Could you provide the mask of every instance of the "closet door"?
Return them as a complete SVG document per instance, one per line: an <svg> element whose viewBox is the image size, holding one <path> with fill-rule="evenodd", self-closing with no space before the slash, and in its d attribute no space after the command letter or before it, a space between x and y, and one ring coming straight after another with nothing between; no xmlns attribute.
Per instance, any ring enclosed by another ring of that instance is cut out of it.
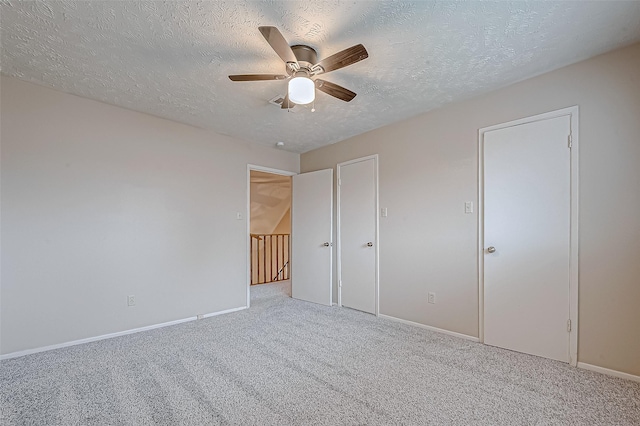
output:
<svg viewBox="0 0 640 426"><path fill-rule="evenodd" d="M571 151L568 143L570 132L570 115L562 116L489 131L484 136L484 343L565 362L569 361L569 321L571 201Z"/></svg>
<svg viewBox="0 0 640 426"><path fill-rule="evenodd" d="M339 191L339 273L340 305L377 315L377 252L377 157L367 157L338 165Z"/></svg>

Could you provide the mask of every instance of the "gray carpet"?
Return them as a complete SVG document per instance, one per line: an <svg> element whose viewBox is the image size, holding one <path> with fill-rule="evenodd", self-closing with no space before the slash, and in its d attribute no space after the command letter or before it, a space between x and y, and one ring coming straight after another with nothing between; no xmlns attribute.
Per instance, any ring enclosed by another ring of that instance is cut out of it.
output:
<svg viewBox="0 0 640 426"><path fill-rule="evenodd" d="M180 325L4 361L0 364L0 407L4 425L640 425L640 384L573 368L562 363L498 349L382 319L350 310L309 304L286 297L287 285L277 284L254 287L251 309Z"/></svg>

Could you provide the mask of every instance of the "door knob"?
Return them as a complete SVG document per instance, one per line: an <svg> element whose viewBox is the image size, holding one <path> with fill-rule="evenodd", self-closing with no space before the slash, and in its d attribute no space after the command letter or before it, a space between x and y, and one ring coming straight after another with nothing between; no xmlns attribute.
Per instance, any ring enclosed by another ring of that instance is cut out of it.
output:
<svg viewBox="0 0 640 426"><path fill-rule="evenodd" d="M367 245L368 247L372 247L373 245L373 243L372 242L368 242Z"/></svg>
<svg viewBox="0 0 640 426"><path fill-rule="evenodd" d="M325 247L329 247L330 245L330 243L328 242L326 242L322 245Z"/></svg>
<svg viewBox="0 0 640 426"><path fill-rule="evenodd" d="M496 251L495 247L491 246L487 248L488 253L494 253Z"/></svg>

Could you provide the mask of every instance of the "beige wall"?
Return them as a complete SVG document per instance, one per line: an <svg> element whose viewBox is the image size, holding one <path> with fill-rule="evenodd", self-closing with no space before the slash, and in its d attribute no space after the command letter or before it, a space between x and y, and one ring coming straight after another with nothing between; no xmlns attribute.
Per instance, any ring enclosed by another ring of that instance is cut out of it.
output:
<svg viewBox="0 0 640 426"><path fill-rule="evenodd" d="M246 213L247 163L298 172L299 155L254 145L199 129L52 90L3 76L1 82L1 228L2 244L0 352L4 354L106 334L246 305L246 220L236 220L236 212ZM126 307L127 295L136 295L137 307Z"/></svg>
<svg viewBox="0 0 640 426"><path fill-rule="evenodd" d="M291 230L291 217L290 215L291 211L290 207L289 207L278 224L273 231L274 234L290 234Z"/></svg>
<svg viewBox="0 0 640 426"><path fill-rule="evenodd" d="M380 219L380 313L478 337L477 214L464 214L464 201L473 201L477 207L478 128L575 105L580 106L580 213L579 361L640 376L640 208L640 43L508 87L477 98L452 105L301 155L301 172L334 167L339 162L376 153L379 157L380 207L388 207L388 217ZM437 293L437 305L426 304L429 291Z"/></svg>
<svg viewBox="0 0 640 426"><path fill-rule="evenodd" d="M250 170L250 232L253 234L261 234L284 233L275 231L283 226L283 219L291 205L291 184L292 180L291 176L285 176L254 170ZM290 225L289 227L286 233L290 232Z"/></svg>

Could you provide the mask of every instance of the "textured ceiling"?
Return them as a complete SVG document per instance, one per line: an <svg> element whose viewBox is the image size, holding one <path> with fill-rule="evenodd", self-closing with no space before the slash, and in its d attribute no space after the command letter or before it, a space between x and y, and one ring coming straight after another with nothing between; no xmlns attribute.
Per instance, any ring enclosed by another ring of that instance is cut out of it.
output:
<svg viewBox="0 0 640 426"><path fill-rule="evenodd" d="M5 74L67 92L213 130L217 132L273 147L277 141L285 141L285 149L302 153L416 115L445 104L468 98L640 40L640 2L536 1L403 2L393 1L170 1L166 2L118 1L0 1L2 47L1 70ZM226 75L246 73L284 73L284 65L256 29L261 25L276 25L290 44L307 44L317 49L320 59L361 42L368 49L369 59L322 76L359 94L350 104L318 92L314 114L309 107L298 107L297 113L289 113L267 102L286 91L286 81L231 82Z"/></svg>

